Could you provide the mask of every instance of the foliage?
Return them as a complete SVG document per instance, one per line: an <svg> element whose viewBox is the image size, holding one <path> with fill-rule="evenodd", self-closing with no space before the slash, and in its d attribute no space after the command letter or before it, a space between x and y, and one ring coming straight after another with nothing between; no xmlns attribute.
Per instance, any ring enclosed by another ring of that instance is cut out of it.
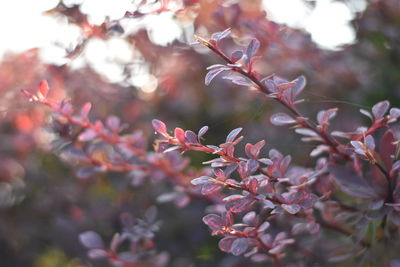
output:
<svg viewBox="0 0 400 267"><path fill-rule="evenodd" d="M183 1L177 8L172 1L140 1L136 10L129 10L120 21L106 20L101 26L92 26L78 7L61 3L51 12L64 16L85 31L84 40L68 53L69 58L77 57L92 38L108 39L117 34L135 45L159 81L157 93L133 90L124 84L131 73L117 87L104 82L89 68L84 75L62 67L47 68L50 84L44 79L36 91L22 89L22 97L4 104L8 107L19 106L23 110L6 116L1 126L10 145L2 148L1 204L10 221L0 224L2 233L12 228L15 221L23 230L3 240L7 264L11 266L35 265L155 266L185 266L190 264L228 266L271 263L276 266L292 266L362 264L374 260L376 264L396 266L400 217L400 111L396 97L390 98L391 102L381 99L370 108L362 108L357 112L339 101L335 107L328 103L311 107L307 94L318 93L334 96L339 85L359 87L362 82L361 70L345 71L351 54L351 63L362 61L354 51L364 40L341 51L325 51L317 48L302 31L288 29L268 20L259 6L243 1L236 3L220 1ZM177 41L166 47L154 45L143 31L125 35L122 21L140 19L166 12L173 12L178 20L189 20L199 29L191 48ZM391 1L374 1L357 21L362 25L374 8L399 14ZM41 241L51 246L34 248L21 259L11 256ZM26 220L28 215L40 231L29 241L22 237L33 230ZM263 107L259 118L247 114L258 100ZM200 30L203 26L210 32L220 29L208 38ZM204 223L219 240L208 238ZM29 79L36 80L39 73L33 67ZM206 248L219 247L223 254ZM398 56L398 51L394 48L388 52ZM370 84L361 90L370 92ZM319 87L335 90L318 91ZM23 54L21 68L26 65ZM395 28L395 23L384 21ZM201 126L209 121L211 126Z"/></svg>

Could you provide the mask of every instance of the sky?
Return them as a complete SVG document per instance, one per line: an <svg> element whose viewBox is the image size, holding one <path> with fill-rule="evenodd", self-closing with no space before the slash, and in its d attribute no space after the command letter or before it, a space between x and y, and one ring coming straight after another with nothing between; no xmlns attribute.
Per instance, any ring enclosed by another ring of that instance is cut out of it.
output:
<svg viewBox="0 0 400 267"><path fill-rule="evenodd" d="M76 26L68 24L65 19L43 15L44 11L54 8L60 0L13 0L0 2L0 35L2 40L0 44L0 58L7 52L21 52L33 48L39 48L41 58L46 62L61 65L69 62L72 68L79 68L85 64L83 59L77 59L72 62L65 58L65 48L73 48L80 40L80 29ZM329 49L336 49L341 45L355 43L355 33L349 22L355 17L354 11L362 11L366 5L365 0L347 0L353 6L350 8L341 2L330 0L318 0L315 9L301 0L263 0L263 5L267 12L267 16L274 21L286 24L291 27L304 29L310 33L312 38L319 46ZM130 47L123 39L115 37L105 41L95 39L90 41L83 53L87 63L104 75L111 82L119 82L123 77L123 71L119 64L112 63L115 59L119 62L128 62L136 56ZM165 12L159 15L149 15L142 21L124 20L122 25L127 32L134 31L144 27L148 30L151 40L158 44L165 45L182 35L182 31L179 25L174 21L172 13ZM81 3L81 12L88 14L90 22L98 25L102 23L107 15L112 20L122 18L127 10L135 10L135 0L63 0L66 5ZM144 71L132 83L137 86L149 83L154 84L153 77Z"/></svg>

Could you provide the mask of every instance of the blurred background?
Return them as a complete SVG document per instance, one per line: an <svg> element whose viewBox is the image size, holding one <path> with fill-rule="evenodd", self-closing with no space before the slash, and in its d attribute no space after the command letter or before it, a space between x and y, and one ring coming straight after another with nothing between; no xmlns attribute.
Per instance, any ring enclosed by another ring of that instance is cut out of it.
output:
<svg viewBox="0 0 400 267"><path fill-rule="evenodd" d="M148 138L149 151L154 138L150 119L157 118L168 123L171 128L176 126L197 131L203 124L211 127L205 139L207 144L220 144L232 128L244 127L245 143L266 139L268 149L273 148L294 155L294 163L309 166L313 164L311 159L295 156L311 148L301 142L287 130L284 143L280 129L270 125L269 116L280 108L257 93L216 78L209 87L204 85L206 66L222 62L205 48L191 45L195 34L208 37L214 32L231 28L233 38L223 41L223 49L228 52L237 47L244 47L252 37L258 38L262 44L256 70L266 76L273 73L291 80L300 75L306 75L308 84L303 95L305 102L300 105L305 114L315 117L316 111L338 106L340 111L335 128L342 130L352 130L363 121L358 111L384 99L390 100L393 106L400 107L400 2L396 0L216 0L147 1L143 0L43 0L39 1L16 0L0 3L0 216L0 266L35 266L39 267L66 266L108 266L106 262L92 262L87 259L85 249L79 244L78 233L90 229L98 230L107 241L119 227L119 213L127 211L139 216L146 208L154 204L159 194L169 190L167 183L155 190L152 183L145 183L138 189L133 187L129 178L122 174L106 174L86 180L77 179L73 168L51 152L50 141L55 137L49 129L49 109L29 103L20 93L21 89L36 90L40 80L47 79L52 90L49 96L55 101L68 97L76 107L88 101L93 103L92 118L103 119L113 113L129 125L128 131L140 128ZM158 204L163 225L157 239L157 250L170 253L170 266L247 266L245 259L235 258L218 251L215 238L210 237L208 231L201 221L206 203L196 199L183 209L170 204ZM193 167L199 168L207 156L189 152Z"/></svg>

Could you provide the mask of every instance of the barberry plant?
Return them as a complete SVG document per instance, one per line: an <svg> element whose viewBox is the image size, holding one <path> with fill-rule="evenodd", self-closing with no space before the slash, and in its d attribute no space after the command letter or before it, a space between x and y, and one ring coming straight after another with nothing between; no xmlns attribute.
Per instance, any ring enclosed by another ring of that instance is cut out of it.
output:
<svg viewBox="0 0 400 267"><path fill-rule="evenodd" d="M355 257L361 263L369 258L368 252L388 244L384 257L395 259L400 221L400 129L398 124L400 108L391 107L388 101L379 102L369 111L361 108L360 112L372 122L366 126L359 126L350 132L332 128L332 122L339 111L337 107L318 111L315 118L303 114L301 94L306 87L306 77L300 76L291 81L274 74L262 74L257 72L256 62L263 59L257 56L261 46L257 39L249 39L246 46L228 53L224 51L222 40L231 38L231 29L212 34L210 40L196 35L197 43L206 47L223 62L207 67L206 86L218 77L235 84L256 90L261 97L273 100L287 111L271 115L271 124L288 128L301 136L300 141L310 143L313 147L312 153L302 156L314 158L312 166L297 166L290 155L285 155L274 148L265 151L266 141L262 140L254 144L247 143L242 153L238 152L238 145L246 138L241 135L242 128L233 129L220 145L205 144L208 125L196 131L175 128L172 133L164 122L154 119L151 124L158 135L153 151L148 151L146 141L140 131L126 132L126 127L117 116L110 116L104 121L90 119L91 104L87 103L76 111L67 100L55 103L47 97L49 89L47 82L43 81L36 93L22 91L31 101L47 105L53 112L53 128L60 138L52 143L55 151L63 158L77 165L77 177L85 178L106 172L123 172L134 178L132 183L139 184L145 176L158 181L167 181L174 186L172 191L159 198L172 201L182 208L194 197L204 197L212 203L202 221L211 229L211 235L220 237L218 244L219 249L235 256L244 256L255 262L271 262L276 266L281 266L307 258L322 265ZM91 258L106 258L117 266L161 266L166 264L167 256L153 252L153 238L160 225L155 220L155 211L150 209L143 220L134 220L127 214L121 215L124 227L123 233L114 235L109 246L105 245L100 235L92 231L81 233L80 239ZM213 158L203 163L205 167L200 170L189 167L190 160L182 155L188 151L208 153ZM119 247L126 241L130 251L121 253ZM332 239L338 244L347 244L339 248L331 245Z"/></svg>

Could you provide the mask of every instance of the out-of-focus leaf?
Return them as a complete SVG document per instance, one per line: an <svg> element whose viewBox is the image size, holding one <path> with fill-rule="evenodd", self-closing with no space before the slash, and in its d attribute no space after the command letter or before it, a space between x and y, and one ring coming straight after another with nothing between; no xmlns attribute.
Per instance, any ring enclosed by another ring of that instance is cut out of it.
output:
<svg viewBox="0 0 400 267"><path fill-rule="evenodd" d="M98 248L103 248L104 246L102 239L98 233L91 231L87 231L80 234L79 237L80 242L87 248L91 249Z"/></svg>
<svg viewBox="0 0 400 267"><path fill-rule="evenodd" d="M329 164L329 170L342 190L346 193L350 195L366 199L372 199L379 198L379 196L376 192L367 181L365 177L362 177L357 174L353 167L347 165Z"/></svg>

